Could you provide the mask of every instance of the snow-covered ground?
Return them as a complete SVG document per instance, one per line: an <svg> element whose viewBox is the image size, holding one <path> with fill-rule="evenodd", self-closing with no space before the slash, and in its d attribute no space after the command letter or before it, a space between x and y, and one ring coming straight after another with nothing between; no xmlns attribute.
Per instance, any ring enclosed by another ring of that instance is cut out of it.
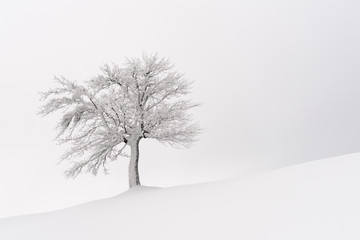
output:
<svg viewBox="0 0 360 240"><path fill-rule="evenodd" d="M231 239L262 240L266 239L283 240L356 239L360 239L360 153L324 159L271 171L245 179L177 187L163 189L159 188L141 187L132 189L113 198L97 201L54 212L15 217L0 220L0 240L60 240L82 239L86 240L153 239L161 240L186 239Z"/></svg>

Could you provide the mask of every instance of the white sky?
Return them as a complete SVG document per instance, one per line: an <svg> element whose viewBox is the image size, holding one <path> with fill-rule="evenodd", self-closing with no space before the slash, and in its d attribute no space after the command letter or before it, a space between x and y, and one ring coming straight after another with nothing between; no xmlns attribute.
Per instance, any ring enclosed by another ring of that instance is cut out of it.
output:
<svg viewBox="0 0 360 240"><path fill-rule="evenodd" d="M195 113L194 117L206 129L192 149L178 150L148 141L141 144L140 174L144 185L168 186L229 178L319 158L360 151L360 44L360 2L355 0L323 1L319 0L291 1L280 0L268 1L121 1L117 0L81 1L49 1L33 0L29 1L0 1L0 105L1 109L0 128L0 217L32 211L47 210L119 193L127 189L127 160L116 161L111 168L111 175L98 177L82 176L74 181L65 179L62 175L65 165L56 165L63 149L54 143L56 117L42 118L36 115L40 104L38 93L52 87L54 75L62 75L73 80L86 80L99 72L99 67L105 63L122 63L125 57L140 56L143 52L154 53L170 58L180 72L184 72L189 80L194 81L193 99L204 104Z"/></svg>

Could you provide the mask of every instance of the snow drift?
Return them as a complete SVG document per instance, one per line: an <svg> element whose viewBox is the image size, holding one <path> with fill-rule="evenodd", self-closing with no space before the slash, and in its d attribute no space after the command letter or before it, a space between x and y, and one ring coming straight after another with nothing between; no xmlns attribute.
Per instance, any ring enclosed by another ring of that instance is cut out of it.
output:
<svg viewBox="0 0 360 240"><path fill-rule="evenodd" d="M320 160L272 171L245 179L169 188L165 189L158 188L138 187L112 198L93 202L54 212L9 218L0 220L0 240L47 240L82 239L86 240L153 239L236 239L257 240L272 239L277 240L330 239L360 239L360 154L352 154L339 157Z"/></svg>

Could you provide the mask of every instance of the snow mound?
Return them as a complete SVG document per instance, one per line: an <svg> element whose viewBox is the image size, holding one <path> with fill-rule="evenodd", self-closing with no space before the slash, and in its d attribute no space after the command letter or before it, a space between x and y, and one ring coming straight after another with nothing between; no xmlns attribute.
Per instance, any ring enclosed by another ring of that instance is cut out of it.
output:
<svg viewBox="0 0 360 240"><path fill-rule="evenodd" d="M275 170L243 180L236 180L162 189L145 187L136 188L112 198L93 202L55 212L9 218L0 220L0 239L9 240L72 240L83 240L148 239L164 240L175 239L233 239L262 240L266 239L283 240L360 239L360 153L320 160Z"/></svg>

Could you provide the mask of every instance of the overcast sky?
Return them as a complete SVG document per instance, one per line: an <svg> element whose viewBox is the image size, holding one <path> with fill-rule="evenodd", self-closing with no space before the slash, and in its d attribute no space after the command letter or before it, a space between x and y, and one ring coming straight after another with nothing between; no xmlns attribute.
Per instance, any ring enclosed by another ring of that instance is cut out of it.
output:
<svg viewBox="0 0 360 240"><path fill-rule="evenodd" d="M53 75L62 75L72 80L87 80L99 72L99 67L106 63L123 63L125 57L138 57L144 52L151 54L157 52L159 56L169 58L179 72L183 72L190 81L194 81L192 98L203 105L194 112L194 118L205 129L192 149L173 149L151 141L142 141L140 156L140 175L143 184L162 187L231 178L325 157L360 151L360 2L356 0L242 1L144 1L101 0L97 1L69 1L24 0L20 1L0 1L0 107L1 111L0 126L0 217L34 211L48 210L90 200L115 195L127 189L127 158L112 163L110 175L95 177L84 175L75 180L66 180L62 174L67 165L57 165L63 149L54 142L56 117L42 118L36 114L40 105L38 93L53 86Z"/></svg>

